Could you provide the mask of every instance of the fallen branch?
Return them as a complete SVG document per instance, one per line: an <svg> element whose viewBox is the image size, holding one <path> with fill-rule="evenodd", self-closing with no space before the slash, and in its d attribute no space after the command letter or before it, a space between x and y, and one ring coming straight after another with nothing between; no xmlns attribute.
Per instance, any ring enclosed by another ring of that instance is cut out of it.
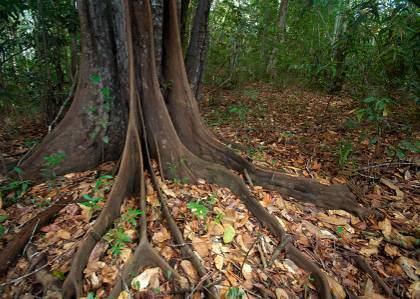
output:
<svg viewBox="0 0 420 299"><path fill-rule="evenodd" d="M68 204L73 201L71 197L64 197L51 206L47 208L43 211L38 214L23 225L22 229L12 237L12 240L6 244L5 248L1 251L0 256L0 274L4 274L11 264L15 261L27 244L31 237L37 232L39 228L46 225L54 218L56 214Z"/></svg>

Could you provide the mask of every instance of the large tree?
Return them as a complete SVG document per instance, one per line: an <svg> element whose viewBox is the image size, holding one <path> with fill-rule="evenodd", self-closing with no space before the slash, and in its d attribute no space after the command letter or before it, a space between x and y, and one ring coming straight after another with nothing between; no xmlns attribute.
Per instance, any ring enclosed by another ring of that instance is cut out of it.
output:
<svg viewBox="0 0 420 299"><path fill-rule="evenodd" d="M43 166L43 157L61 151L65 153L65 160L54 170L60 173L96 166L103 159L115 158L120 151L122 137L125 131L125 140L117 177L106 205L78 249L63 287L65 298L81 297L82 291L82 276L90 254L98 240L106 233L120 213L120 206L129 194L138 193L140 209L146 210L144 171L148 171L161 198L162 212L177 242L183 243L182 236L167 208L165 197L160 191L150 159L157 161L158 170L164 179L181 178L191 183L203 179L210 183L227 187L241 199L253 215L275 236L283 243L286 255L299 266L311 273L322 298L331 298L328 282L320 269L287 240L285 232L275 217L267 212L255 198L239 174L256 184L302 201L311 202L324 208L348 210L363 217L367 211L356 204L348 188L340 185L327 186L310 179L295 177L255 166L220 142L203 123L193 93L189 84L183 58L179 28L176 0L163 0L162 37L155 37L160 31L154 31L152 10L149 0L109 0L79 0L83 53L80 66L80 78L74 102L64 119L31 157L23 165L27 175L36 177ZM137 249L126 265L111 294L116 297L127 282L139 271L146 266L155 265L170 271L175 282L185 287L181 278L157 253L151 246L147 238L145 214L140 221L140 240ZM205 275L205 270L189 247L183 245L183 249L190 258L201 276ZM155 51L155 41L161 41L161 51ZM216 297L215 290L209 289L210 295Z"/></svg>

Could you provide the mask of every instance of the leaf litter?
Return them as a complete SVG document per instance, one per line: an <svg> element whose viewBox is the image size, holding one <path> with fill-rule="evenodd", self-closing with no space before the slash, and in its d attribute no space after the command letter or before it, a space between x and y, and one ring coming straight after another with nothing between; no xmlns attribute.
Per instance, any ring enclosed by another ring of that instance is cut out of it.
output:
<svg viewBox="0 0 420 299"><path fill-rule="evenodd" d="M220 120L213 130L225 139L234 140L250 147L246 154L256 164L284 169L286 173L314 178L325 184L346 183L351 185L363 204L369 204L385 215L382 220L374 218L360 219L342 210L323 210L309 204L299 203L258 186L251 186L251 190L269 212L274 215L292 238L292 242L324 270L335 298L345 298L349 294L356 294L364 298L388 298L373 278L354 263L352 256L360 254L377 274L402 298L420 298L418 249L420 233L418 226L419 199L416 190L420 184L417 164L395 164L386 168L374 167L359 175L337 167L336 156L332 150L340 136L349 138L357 132L343 132L340 117L343 110L350 113L353 109L351 100L339 96L332 99L330 112L322 114L322 104L326 102L326 95L290 89L280 92L269 86L252 86L259 90L259 108L247 113L246 123L232 116L226 123ZM280 252L276 258L272 259L280 245L270 233L263 229L242 203L229 190L201 181L196 186L178 182L160 181L162 190L169 197L168 205L185 238L205 267L211 280L224 298L316 298L313 278ZM96 170L70 174L57 179L54 187L45 183L31 187L19 202L0 210L0 214L8 216L2 224L8 228L0 243L1 248L24 223L63 196L70 196L74 202L64 207L53 222L41 228L30 240L39 251L47 253L49 269L57 279L63 280L69 269L72 257L85 233L92 225L106 201L107 192L102 192L103 199L93 206L82 204L84 194L96 195L95 183L100 175L110 173L115 165L107 162ZM136 215L140 212L146 212L151 243L176 271L194 286L200 284L200 278L189 260L183 257L168 228L160 213L160 204L157 196L148 178L147 183L147 211L135 211L137 198L130 198L121 208L121 218L112 229L94 248L84 273L84 292L87 296L106 297L122 268L132 254L138 241ZM146 296L170 298L176 295L168 277L172 274L163 272L158 268L143 268L118 298L142 298ZM32 276L13 283L9 283L29 273L29 262L21 257L0 281L4 298L39 292ZM222 110L238 102L244 105L256 104L254 100L227 90L221 103L201 104L207 120L216 122L213 107ZM372 149L360 142L356 159L360 165L371 165L367 156L372 155ZM200 298L201 290L192 291L192 298ZM366 175L379 178L367 180Z"/></svg>

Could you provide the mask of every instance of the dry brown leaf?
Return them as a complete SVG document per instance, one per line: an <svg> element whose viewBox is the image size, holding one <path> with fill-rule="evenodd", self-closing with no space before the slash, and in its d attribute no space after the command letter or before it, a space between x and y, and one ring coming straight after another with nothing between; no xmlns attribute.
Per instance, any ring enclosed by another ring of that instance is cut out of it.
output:
<svg viewBox="0 0 420 299"><path fill-rule="evenodd" d="M161 229L155 233L154 234L152 238L152 240L158 243L161 243L165 241L170 239L170 234L165 227L161 227Z"/></svg>
<svg viewBox="0 0 420 299"><path fill-rule="evenodd" d="M409 291L412 299L420 299L420 280L411 284L409 288Z"/></svg>
<svg viewBox="0 0 420 299"><path fill-rule="evenodd" d="M68 240L72 239L71 238L71 234L69 232L62 229L61 229L55 233L55 236L61 239Z"/></svg>
<svg viewBox="0 0 420 299"><path fill-rule="evenodd" d="M400 200L398 199L403 199L404 195L404 192L401 191L399 187L394 184L394 183L387 179L383 178L381 178L380 181L382 183L391 189L395 191L396 195L394 198Z"/></svg>
<svg viewBox="0 0 420 299"><path fill-rule="evenodd" d="M345 299L346 297L346 293L341 285L333 278L327 274L326 276L328 280L329 285L335 298L340 299Z"/></svg>
<svg viewBox="0 0 420 299"><path fill-rule="evenodd" d="M360 249L360 253L363 255L368 257L375 254L378 254L378 247L382 241L383 239L384 238L373 239L373 238L369 240L369 242L368 246L363 247Z"/></svg>
<svg viewBox="0 0 420 299"><path fill-rule="evenodd" d="M214 258L214 262L216 269L221 270L222 270L224 262L224 260L223 256L219 255L218 255Z"/></svg>
<svg viewBox="0 0 420 299"><path fill-rule="evenodd" d="M149 268L147 269L137 276L132 279L131 286L132 288L139 291L142 290L146 289L149 285L150 283L151 287L156 287L156 281L158 285L159 284L159 280L158 280L161 270L158 266L154 268Z"/></svg>
<svg viewBox="0 0 420 299"><path fill-rule="evenodd" d="M208 226L208 231L210 235L214 235L219 236L223 235L224 231L224 229L222 225L221 224L214 221L211 221Z"/></svg>
<svg viewBox="0 0 420 299"><path fill-rule="evenodd" d="M335 225L343 226L349 222L349 219L347 219L340 217L332 216L334 215L329 216L323 213L318 213L317 216L318 219L323 222Z"/></svg>
<svg viewBox="0 0 420 299"><path fill-rule="evenodd" d="M289 299L289 297L287 293L284 289L278 288L277 287L275 291L276 297L276 299Z"/></svg>
<svg viewBox="0 0 420 299"><path fill-rule="evenodd" d="M396 257L402 255L399 252L398 248L396 246L388 244L386 244L384 250L387 255L391 257Z"/></svg>
<svg viewBox="0 0 420 299"><path fill-rule="evenodd" d="M191 281L191 282L195 283L197 282L199 278L198 274L196 270L192 264L189 260L182 260L180 264L181 267Z"/></svg>
<svg viewBox="0 0 420 299"><path fill-rule="evenodd" d="M419 275L420 273L419 264L420 263L414 260L401 256L397 261L398 263L404 271L409 278L415 281L419 280L418 274Z"/></svg>
<svg viewBox="0 0 420 299"><path fill-rule="evenodd" d="M198 253L201 258L207 257L209 254L211 244L207 238L192 237L192 245L194 250Z"/></svg>
<svg viewBox="0 0 420 299"><path fill-rule="evenodd" d="M244 263L242 269L242 274L246 281L247 280L252 280L252 273L253 271L251 265L247 264L249 263Z"/></svg>

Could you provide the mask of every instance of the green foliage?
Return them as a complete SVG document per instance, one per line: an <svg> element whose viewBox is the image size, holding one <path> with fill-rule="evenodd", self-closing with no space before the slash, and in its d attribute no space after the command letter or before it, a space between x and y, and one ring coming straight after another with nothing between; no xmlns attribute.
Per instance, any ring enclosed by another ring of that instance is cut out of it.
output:
<svg viewBox="0 0 420 299"><path fill-rule="evenodd" d="M45 178L55 180L56 176L55 168L61 164L65 159L66 156L65 153L60 151L61 152L54 153L48 156L44 156L44 162L43 166L44 166L41 170L42 174Z"/></svg>
<svg viewBox="0 0 420 299"><path fill-rule="evenodd" d="M338 149L338 153L339 163L340 167L344 167L348 162L350 156L353 151L353 145L351 142L347 141L343 141L339 144Z"/></svg>
<svg viewBox="0 0 420 299"><path fill-rule="evenodd" d="M21 199L26 192L29 188L31 183L29 180L24 180L20 179L20 175L22 174L22 170L20 168L16 167L12 170L12 174L14 174L19 178L17 179L11 179L6 183L5 183L0 186L0 199L10 201L14 203Z"/></svg>
<svg viewBox="0 0 420 299"><path fill-rule="evenodd" d="M231 105L228 110L230 114L236 115L243 123L246 119L246 116L249 110L245 105Z"/></svg>
<svg viewBox="0 0 420 299"><path fill-rule="evenodd" d="M278 17L279 6L277 1L241 1L219 0L214 3L210 16L211 38L206 79L211 84L231 87L245 82L266 81L277 81L282 84L293 83L307 84L329 90L339 85L358 95L366 94L373 89L387 94L391 91L400 90L415 100L418 96L420 87L417 66L420 38L418 34L418 9L411 1L381 1L377 0L359 1L291 1L288 6L286 35L284 41L279 37Z"/></svg>
<svg viewBox="0 0 420 299"><path fill-rule="evenodd" d="M246 297L246 295L244 291L240 288L236 287L230 287L226 295L228 299L241 299Z"/></svg>
<svg viewBox="0 0 420 299"><path fill-rule="evenodd" d="M374 123L378 126L381 126L384 120L389 114L390 106L392 103L392 99L385 97L380 98L378 97L369 97L365 99L364 98L363 102L366 106L366 108L362 108L357 110L356 115L359 122L365 119L370 122Z"/></svg>
<svg viewBox="0 0 420 299"><path fill-rule="evenodd" d="M209 211L209 210L204 204L199 201L192 201L187 204L187 207L197 218L202 219L206 218Z"/></svg>
<svg viewBox="0 0 420 299"><path fill-rule="evenodd" d="M131 241L130 237L126 234L125 230L121 227L117 227L112 229L105 235L104 239L108 241L111 245L110 249L112 254L115 255L120 255L122 251L122 250L126 245L126 244L131 242Z"/></svg>
<svg viewBox="0 0 420 299"><path fill-rule="evenodd" d="M416 140L417 141L402 140L395 146L390 145L387 149L387 154L392 157L396 157L401 160L405 159L409 153L420 154L420 141Z"/></svg>
<svg viewBox="0 0 420 299"><path fill-rule="evenodd" d="M109 175L102 175L97 179L95 183L94 188L91 193L92 194L84 194L83 197L86 201L81 202L81 204L94 210L97 210L101 207L97 204L105 200L105 196L104 193L109 191L111 187L112 183L113 176Z"/></svg>
<svg viewBox="0 0 420 299"><path fill-rule="evenodd" d="M137 209L132 209L130 208L122 217L122 219L123 221L128 223L135 227L137 223L137 217L143 215L143 212L141 210Z"/></svg>
<svg viewBox="0 0 420 299"><path fill-rule="evenodd" d="M8 218L8 216L6 215L0 215L0 239L3 236L6 231L6 228L3 224L3 222L7 220Z"/></svg>

